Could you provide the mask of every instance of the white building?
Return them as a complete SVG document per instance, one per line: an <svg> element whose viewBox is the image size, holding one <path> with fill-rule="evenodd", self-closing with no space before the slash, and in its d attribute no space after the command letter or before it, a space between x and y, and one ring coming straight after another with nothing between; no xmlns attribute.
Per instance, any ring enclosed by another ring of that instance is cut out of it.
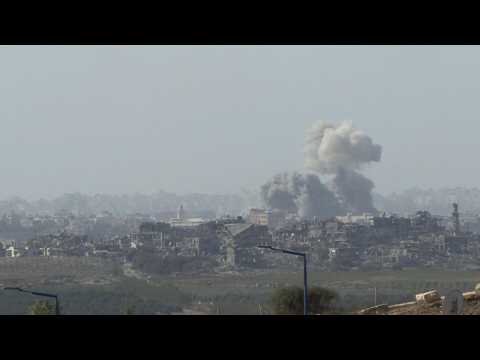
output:
<svg viewBox="0 0 480 360"><path fill-rule="evenodd" d="M374 216L370 214L365 213L361 215L356 215L348 214L345 216L337 216L336 219L340 222L347 224L351 224L353 223L361 225L373 225L373 220Z"/></svg>
<svg viewBox="0 0 480 360"><path fill-rule="evenodd" d="M181 204L178 210L176 218L170 219L169 224L173 227L193 227L207 222L209 221L202 218L186 218L186 213L184 209L182 204Z"/></svg>
<svg viewBox="0 0 480 360"><path fill-rule="evenodd" d="M188 219L171 219L169 222L171 226L176 227L193 227L207 222L209 221L202 218L190 218Z"/></svg>
<svg viewBox="0 0 480 360"><path fill-rule="evenodd" d="M13 246L11 246L6 249L6 256L9 257L15 258L20 256L20 252Z"/></svg>

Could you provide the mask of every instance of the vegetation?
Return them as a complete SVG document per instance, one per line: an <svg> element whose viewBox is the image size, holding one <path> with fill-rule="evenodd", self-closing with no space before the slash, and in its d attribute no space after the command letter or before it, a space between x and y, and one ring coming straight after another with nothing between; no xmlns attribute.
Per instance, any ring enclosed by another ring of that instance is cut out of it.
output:
<svg viewBox="0 0 480 360"><path fill-rule="evenodd" d="M302 315L304 312L304 289L297 286L292 286L278 289L272 294L271 302L273 313L279 315ZM337 293L331 290L319 287L313 287L308 290L308 314L321 314L332 309L333 302L338 299Z"/></svg>
<svg viewBox="0 0 480 360"><path fill-rule="evenodd" d="M123 315L135 315L135 307L134 305L130 305L126 307L125 307L122 312Z"/></svg>
<svg viewBox="0 0 480 360"><path fill-rule="evenodd" d="M0 281L11 283L12 279L19 280L27 280L32 282L39 281L50 281L63 279L71 283L74 279L81 281L84 279L92 279L107 278L111 276L114 263L110 260L93 257L42 257L21 257L13 259L11 258L0 258Z"/></svg>
<svg viewBox="0 0 480 360"><path fill-rule="evenodd" d="M191 297L186 295L170 283L157 285L149 284L144 281L133 279L125 278L115 283L103 285L51 285L47 286L40 284L20 284L22 287L39 291L58 294L62 315L109 315L132 314L144 315L160 313L167 313L181 311L181 308L190 305ZM28 313L36 297L28 294L10 291L2 291L0 295L0 315L20 315Z"/></svg>
<svg viewBox="0 0 480 360"><path fill-rule="evenodd" d="M28 315L56 315L55 305L48 301L42 300L38 301L36 301L29 309L28 313L30 314Z"/></svg>
<svg viewBox="0 0 480 360"><path fill-rule="evenodd" d="M151 274L165 274L185 272L194 272L203 269L208 269L213 267L216 265L215 261L208 257L194 256L196 257L185 257L173 256L161 257L154 253L146 251L139 251L134 253L131 259L134 268L138 269L143 272Z"/></svg>
<svg viewBox="0 0 480 360"><path fill-rule="evenodd" d="M58 294L63 314L110 314L114 315L130 313L147 314L176 312L196 304L213 304L225 314L274 314L271 304L272 293L277 289L296 285L302 287L302 274L298 271L276 269L272 271L256 271L237 273L183 273L172 275L162 272L162 264L158 275L151 273L150 281L125 277L119 263L115 263L109 260L91 257L85 258L20 258L15 259L5 258L0 259L0 281L5 286L18 286L26 289ZM363 271L331 272L321 271L311 268L309 272L309 287L319 286L334 290L339 296L332 304L333 308L322 313L345 311L353 313L359 309L383 303L394 304L413 300L416 293L436 289L443 295L453 289L470 292L480 280L480 271L451 271L435 269L405 269L401 271ZM12 291L0 291L0 314L26 314L37 297ZM154 254L150 261L162 263L163 259ZM194 263L175 267L184 271ZM300 313L303 313L303 292L300 298ZM141 269L149 269L148 264Z"/></svg>

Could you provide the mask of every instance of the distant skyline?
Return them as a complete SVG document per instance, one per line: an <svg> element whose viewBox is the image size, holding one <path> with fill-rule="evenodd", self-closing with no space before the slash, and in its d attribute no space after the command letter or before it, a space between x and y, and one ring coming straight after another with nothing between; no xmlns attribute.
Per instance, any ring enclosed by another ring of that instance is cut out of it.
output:
<svg viewBox="0 0 480 360"><path fill-rule="evenodd" d="M0 180L0 199L16 196L32 199L56 197L64 193L111 194L153 193L161 190L178 194L195 193L223 194L238 193L244 188L255 190L277 172L303 170L304 133L310 125L319 120L337 123L346 120L365 132L383 148L381 161L363 171L376 185L374 191L383 194L402 191L408 188L480 187L480 171L476 164L476 155L480 152L478 110L480 95L480 47L476 46L0 46L0 153L2 168Z"/></svg>

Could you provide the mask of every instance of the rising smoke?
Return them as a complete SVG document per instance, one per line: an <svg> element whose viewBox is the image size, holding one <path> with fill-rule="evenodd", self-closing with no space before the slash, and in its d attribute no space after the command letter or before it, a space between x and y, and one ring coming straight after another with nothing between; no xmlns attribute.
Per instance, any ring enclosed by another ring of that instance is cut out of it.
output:
<svg viewBox="0 0 480 360"><path fill-rule="evenodd" d="M370 180L359 173L354 171L340 168L333 180L333 187L334 191L337 195L342 206L347 212L354 213L362 212L371 213L376 213L376 210L373 205L372 190L374 187L374 183Z"/></svg>
<svg viewBox="0 0 480 360"><path fill-rule="evenodd" d="M318 176L313 174L286 173L277 175L261 187L261 198L268 207L294 213L306 218L316 217L325 218L350 212L355 213L375 213L371 193L374 186L373 182L358 172L369 163L380 161L382 149L380 145L374 144L371 138L348 123L343 123L337 126L323 122L318 122L307 130L305 148L305 165L306 169L321 175L333 175L333 181L329 188L321 182Z"/></svg>
<svg viewBox="0 0 480 360"><path fill-rule="evenodd" d="M363 132L354 128L351 123L343 123L337 126L323 122L318 122L307 131L305 149L305 165L307 169L326 175L334 174L333 188L345 209L350 212L375 212L371 192L374 186L373 182L357 172L369 163L380 161L382 149L380 145L374 144L371 138Z"/></svg>
<svg viewBox="0 0 480 360"><path fill-rule="evenodd" d="M300 217L309 218L315 217L326 218L337 215L341 210L340 206L334 195L320 180L317 175L309 174L302 174L294 172L290 174L286 173L276 175L269 181L261 187L261 196L266 205L271 208L281 210L290 213L297 213Z"/></svg>
<svg viewBox="0 0 480 360"><path fill-rule="evenodd" d="M322 174L337 174L340 169L352 170L361 170L365 164L380 161L382 149L380 145L374 144L371 138L361 131L354 129L352 125L348 123L342 123L338 127L324 122L318 122L307 131L305 149L305 164L306 168Z"/></svg>

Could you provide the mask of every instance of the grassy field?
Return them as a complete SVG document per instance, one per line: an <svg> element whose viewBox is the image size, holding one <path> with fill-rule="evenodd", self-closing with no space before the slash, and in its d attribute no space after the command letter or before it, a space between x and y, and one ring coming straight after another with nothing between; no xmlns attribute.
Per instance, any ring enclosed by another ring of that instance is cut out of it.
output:
<svg viewBox="0 0 480 360"><path fill-rule="evenodd" d="M120 314L127 306L136 306L136 313L145 314L164 313L207 303L218 312L226 314L258 314L261 307L268 310L268 299L276 288L292 285L303 286L303 273L299 271L257 271L237 273L183 274L164 276L151 276L151 281L129 278L119 272L118 265L110 261L96 258L25 258L14 259L0 258L0 283L4 286L20 286L35 290L59 293L65 314ZM309 272L309 286L320 286L332 289L339 293L341 300L339 304L343 309L352 310L373 305L374 301L374 288L377 289L377 303L394 303L413 300L414 293L435 289L444 294L450 289L471 290L480 282L480 271L452 271L429 269L410 269L401 271L353 272L322 272L313 270ZM2 291L0 298L0 314L23 314L37 298L23 294Z"/></svg>
<svg viewBox="0 0 480 360"><path fill-rule="evenodd" d="M144 280L131 278L124 276L120 265L110 260L88 257L20 257L15 259L7 258L0 258L0 286L15 286L31 290L54 293L59 295L63 314L122 314L129 307L134 307L137 314L151 314L178 311L183 307L190 304L192 298L183 293L170 282L165 281L160 284L148 283ZM0 292L0 314L26 314L29 307L37 300L44 299L29 294L6 290Z"/></svg>
<svg viewBox="0 0 480 360"><path fill-rule="evenodd" d="M5 285L22 284L33 282L55 283L70 282L100 282L111 281L114 268L114 263L110 261L97 258L87 257L20 257L18 258L0 258L0 283Z"/></svg>
<svg viewBox="0 0 480 360"><path fill-rule="evenodd" d="M429 269L413 269L400 271L363 272L359 271L345 272L309 272L309 286L321 286L335 290L342 297L339 306L345 309L355 309L373 305L375 300L374 294L376 289L377 303L394 303L406 301L411 301L416 293L436 289L443 293L447 292L452 289L459 289L463 291L472 290L476 284L480 282L480 272L470 271L466 272ZM303 273L287 271L258 271L250 273L208 274L202 275L153 277L153 281L160 284L164 283L173 283L182 292L191 296L193 300L221 304L224 308L224 313L253 314L259 313L259 304L268 307L268 300L275 288L293 285L303 286Z"/></svg>
<svg viewBox="0 0 480 360"><path fill-rule="evenodd" d="M342 288L383 288L428 288L434 286L465 287L480 282L480 272L470 271L466 272L425 269L411 269L413 270L374 272L362 272L358 271L346 272L309 272L309 285L329 287L337 289ZM256 271L258 272L240 273L208 274L168 276L162 277L158 276L152 277L155 282L175 282L179 288L200 293L213 293L229 291L248 292L253 290L272 289L281 286L296 285L303 286L303 274L299 272L279 271Z"/></svg>
<svg viewBox="0 0 480 360"><path fill-rule="evenodd" d="M90 285L72 285L68 284L43 286L32 284L28 289L58 294L63 314L74 315L122 315L128 307L133 307L136 314L146 314L167 313L173 311L180 311L182 307L189 304L190 298L171 285L158 286L146 284L145 282L133 279L124 278L114 283L100 286ZM33 295L11 291L3 291L0 295L0 315L9 315L26 314L29 308L35 301L44 299Z"/></svg>

